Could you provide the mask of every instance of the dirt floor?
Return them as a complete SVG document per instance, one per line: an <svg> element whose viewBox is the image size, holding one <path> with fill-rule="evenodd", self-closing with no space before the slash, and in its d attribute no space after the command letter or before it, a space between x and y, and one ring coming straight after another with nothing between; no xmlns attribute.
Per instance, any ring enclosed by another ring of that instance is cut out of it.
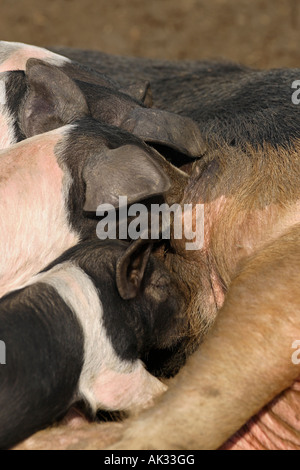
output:
<svg viewBox="0 0 300 470"><path fill-rule="evenodd" d="M300 1L294 0L140 0L0 0L0 38L4 40L23 42L39 45L64 45L95 49L116 54L175 59L189 58L195 59L223 57L257 67L276 67L287 66L298 67L300 63Z"/></svg>

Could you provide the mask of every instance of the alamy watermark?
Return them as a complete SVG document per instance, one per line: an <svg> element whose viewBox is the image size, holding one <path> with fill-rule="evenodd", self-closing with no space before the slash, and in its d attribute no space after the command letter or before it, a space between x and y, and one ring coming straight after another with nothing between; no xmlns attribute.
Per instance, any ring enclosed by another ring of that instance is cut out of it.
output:
<svg viewBox="0 0 300 470"><path fill-rule="evenodd" d="M6 365L6 343L5 345L4 341L0 341L0 365Z"/></svg>
<svg viewBox="0 0 300 470"><path fill-rule="evenodd" d="M293 89L297 90L293 92L292 97L292 103L295 105L299 105L300 103L300 80L295 80L292 84L292 89Z"/></svg>
<svg viewBox="0 0 300 470"><path fill-rule="evenodd" d="M300 340L295 340L292 345L292 349L296 349L296 350L292 355L292 363L295 365L299 365L300 363Z"/></svg>
<svg viewBox="0 0 300 470"><path fill-rule="evenodd" d="M151 204L149 207L142 204L134 204L128 207L128 200L126 196L119 196L118 211L112 204L103 204L98 207L96 215L103 218L97 225L97 235L100 240L115 239L127 240L129 238L133 240L140 238L154 240L165 239L186 240L185 246L187 251L198 250L202 250L204 243L204 204L199 204L195 205L189 204L182 205L174 204L170 206L166 204Z"/></svg>

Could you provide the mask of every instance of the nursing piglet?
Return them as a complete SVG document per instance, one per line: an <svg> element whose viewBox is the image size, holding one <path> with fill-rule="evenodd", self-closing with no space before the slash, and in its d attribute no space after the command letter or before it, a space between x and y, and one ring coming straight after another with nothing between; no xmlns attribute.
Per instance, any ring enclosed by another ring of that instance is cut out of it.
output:
<svg viewBox="0 0 300 470"><path fill-rule="evenodd" d="M58 67L72 77L81 80L88 80L89 82L113 88L119 88L117 82L102 73L92 69L91 67L80 64L65 57L59 54L54 53L46 49L32 45L28 45L23 43L0 41L0 72L12 71L25 69L27 60L30 58L35 58L40 59Z"/></svg>
<svg viewBox="0 0 300 470"><path fill-rule="evenodd" d="M135 410L151 404L154 397L162 393L167 387L147 371L143 363L152 349L169 349L177 344L184 329L183 302L178 286L163 265L151 255L151 245L143 245L140 240L130 245L125 242L116 241L102 242L96 241L86 242L68 251L45 271L34 278L27 287L9 294L0 300L0 337L6 346L6 365L0 366L0 448L8 448L63 416L74 403L83 399L94 417L97 410ZM163 376L164 365L163 361L160 367ZM123 300L121 295L130 299Z"/></svg>
<svg viewBox="0 0 300 470"><path fill-rule="evenodd" d="M27 138L38 133L45 132L69 123L83 116L90 115L94 118L108 124L115 125L132 133L146 142L162 145L170 148L189 157L198 157L203 153L206 147L198 126L189 118L157 109L148 109L143 103L146 99L149 84L141 91L139 85L133 85L126 89L122 89L115 83L102 74L44 49L19 43L0 42L0 72L7 72L5 80L5 87L0 95L6 111L3 126L15 127L15 139ZM32 94L38 94L44 97L44 102L42 108L39 101L32 100ZM49 118L44 118L45 107Z"/></svg>
<svg viewBox="0 0 300 470"><path fill-rule="evenodd" d="M129 204L159 195L166 194L170 188L173 173L178 174L185 180L184 174L167 163L159 153L144 144L134 136L119 129L101 124L91 119L83 119L71 125L26 140L0 152L0 209L1 213L0 226L0 296L23 285L30 277L38 272L68 249L82 240L95 238L97 221L95 214L99 204L109 203L118 208L119 196L127 196ZM91 213L92 217L88 217L86 212Z"/></svg>

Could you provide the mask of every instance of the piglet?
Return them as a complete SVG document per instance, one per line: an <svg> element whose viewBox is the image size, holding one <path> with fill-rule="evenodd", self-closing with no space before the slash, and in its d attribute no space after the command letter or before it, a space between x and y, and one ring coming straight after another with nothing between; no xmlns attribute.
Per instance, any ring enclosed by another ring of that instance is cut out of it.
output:
<svg viewBox="0 0 300 470"><path fill-rule="evenodd" d="M185 181L186 175L167 163L163 157L131 134L114 127L107 126L91 119L85 118L75 123L23 141L0 152L0 281L0 297L11 290L20 287L48 264L80 241L96 237L97 220L94 215L100 204L108 203L118 207L120 196L127 196L129 204L159 195L174 191L171 187L172 175L178 175Z"/></svg>
<svg viewBox="0 0 300 470"><path fill-rule="evenodd" d="M112 88L117 88L118 86L117 82L98 71L94 70L88 66L83 65L69 59L59 54L54 53L46 49L32 45L28 45L23 43L0 41L0 72L12 71L25 69L27 60L30 58L36 58L47 62L60 68L73 78L84 80L100 85Z"/></svg>
<svg viewBox="0 0 300 470"><path fill-rule="evenodd" d="M0 72L10 72L6 80L6 89L2 93L4 105L9 99L8 110L8 116L14 119L16 127L20 122L20 128L15 130L16 138L24 138L59 127L85 115L90 115L94 118L103 122L120 127L134 134L146 142L162 145L190 157L199 157L207 148L197 124L191 119L157 109L148 109L140 99L147 102L149 83L141 91L139 86L131 86L126 89L120 89L117 83L102 74L45 49L20 43L11 43L0 40ZM24 84L20 83L20 71L24 71L23 79ZM43 96L43 105L40 99L36 99L36 95ZM17 96L16 100L10 96Z"/></svg>
<svg viewBox="0 0 300 470"><path fill-rule="evenodd" d="M83 399L93 416L99 410L135 410L149 405L155 397L167 389L161 382L147 371L143 363L152 349L169 349L178 344L179 339L184 330L183 300L178 286L166 269L156 258L151 256L151 245L142 245L142 240L130 244L119 241L100 242L96 241L82 243L68 251L22 289L12 292L0 300L0 338L5 342L7 354L6 365L0 366L0 449L8 448L63 416L73 404ZM162 376L164 365L160 364ZM130 299L125 301L120 295Z"/></svg>

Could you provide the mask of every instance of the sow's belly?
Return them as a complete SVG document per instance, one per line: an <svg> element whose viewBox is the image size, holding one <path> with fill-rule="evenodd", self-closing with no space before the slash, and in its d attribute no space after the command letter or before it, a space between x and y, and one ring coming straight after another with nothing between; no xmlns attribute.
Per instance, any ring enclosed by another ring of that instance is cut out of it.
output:
<svg viewBox="0 0 300 470"><path fill-rule="evenodd" d="M300 450L300 377L289 390L286 391L265 408L258 415L253 418L235 435L220 449L223 450Z"/></svg>

